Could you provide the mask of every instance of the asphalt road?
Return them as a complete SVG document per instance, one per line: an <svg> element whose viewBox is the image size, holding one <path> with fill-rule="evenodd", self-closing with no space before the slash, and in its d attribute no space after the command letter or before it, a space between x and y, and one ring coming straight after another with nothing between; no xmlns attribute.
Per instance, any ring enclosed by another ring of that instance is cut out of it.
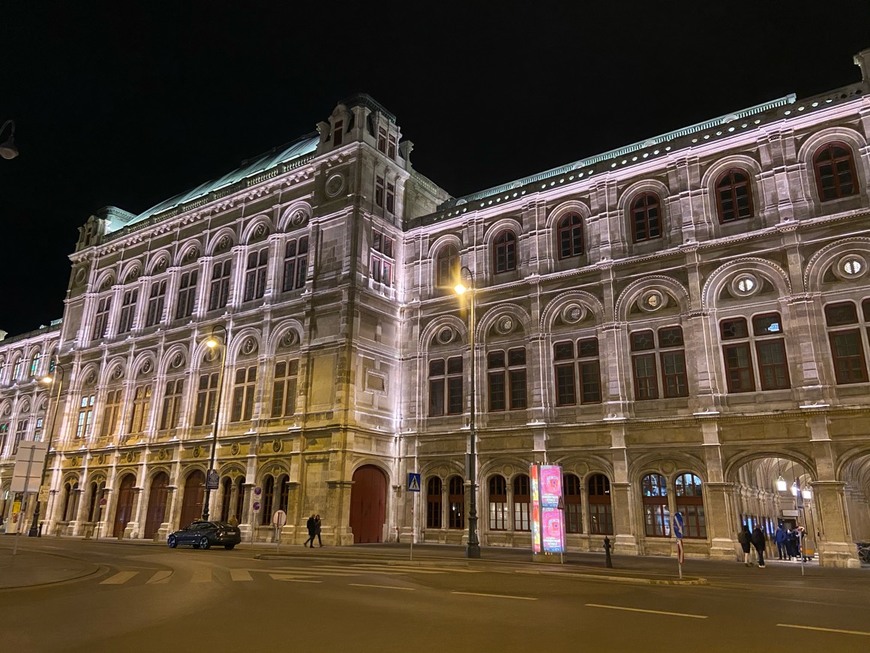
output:
<svg viewBox="0 0 870 653"><path fill-rule="evenodd" d="M691 562L685 567L708 578L705 585L649 584L655 573L640 573L617 580L593 579L581 569L530 564L519 560L470 562L432 557L421 551L411 563L400 551L296 550L285 556L272 556L268 550L202 551L116 543L49 539L25 542L27 546L95 563L95 573L74 581L38 587L0 591L0 650L117 652L162 651L334 651L403 653L555 650L752 652L784 649L821 650L833 653L870 650L870 570L814 570L805 577L792 563L770 564L763 570L721 563Z"/></svg>

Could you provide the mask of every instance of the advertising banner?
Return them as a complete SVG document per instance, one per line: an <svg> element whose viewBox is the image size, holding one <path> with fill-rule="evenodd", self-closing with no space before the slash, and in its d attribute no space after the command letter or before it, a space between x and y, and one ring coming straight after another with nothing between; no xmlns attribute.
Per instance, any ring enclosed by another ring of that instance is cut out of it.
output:
<svg viewBox="0 0 870 653"><path fill-rule="evenodd" d="M562 471L559 465L530 465L532 550L534 554L560 554L565 552L565 545L562 485Z"/></svg>

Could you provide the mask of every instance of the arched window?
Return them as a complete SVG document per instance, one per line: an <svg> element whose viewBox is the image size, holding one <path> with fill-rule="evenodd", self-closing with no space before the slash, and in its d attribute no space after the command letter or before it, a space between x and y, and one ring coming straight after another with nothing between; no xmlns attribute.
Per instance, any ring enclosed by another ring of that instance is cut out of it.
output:
<svg viewBox="0 0 870 653"><path fill-rule="evenodd" d="M500 273L512 271L516 269L517 263L516 255L517 243L516 235L512 232L508 230L504 230L496 236L493 242L493 268L495 273Z"/></svg>
<svg viewBox="0 0 870 653"><path fill-rule="evenodd" d="M661 237L660 204L658 196L653 193L644 193L633 202L631 210L631 221L633 241L640 242Z"/></svg>
<svg viewBox="0 0 870 653"><path fill-rule="evenodd" d="M752 217L753 213L752 197L748 173L738 169L731 169L724 173L718 180L716 184L716 194L719 223L724 224Z"/></svg>
<svg viewBox="0 0 870 653"><path fill-rule="evenodd" d="M232 484L232 480L229 476L225 476L221 481L221 506L220 519L222 522L226 522L230 519Z"/></svg>
<svg viewBox="0 0 870 653"><path fill-rule="evenodd" d="M460 256L456 247L452 245L447 245L439 250L436 256L435 269L436 286L440 288L452 288L458 281L460 266Z"/></svg>
<svg viewBox="0 0 870 653"><path fill-rule="evenodd" d="M290 483L288 475L285 474L280 476L278 480L279 496L278 508L286 513L287 513L289 505L289 499Z"/></svg>
<svg viewBox="0 0 870 653"><path fill-rule="evenodd" d="M858 192L854 162L851 149L843 143L829 143L818 150L815 155L813 161L819 195L821 201L827 201L854 195Z"/></svg>
<svg viewBox="0 0 870 653"><path fill-rule="evenodd" d="M427 491L426 504L427 508L426 517L426 528L440 529L442 526L442 480L438 477L430 477L427 482Z"/></svg>
<svg viewBox="0 0 870 653"><path fill-rule="evenodd" d="M514 478L513 483L513 527L515 531L530 531L530 481L528 475L522 474Z"/></svg>
<svg viewBox="0 0 870 653"><path fill-rule="evenodd" d="M488 482L489 496L489 526L490 530L506 530L507 516L507 506L506 483L505 479L500 475L495 475L490 477Z"/></svg>
<svg viewBox="0 0 870 653"><path fill-rule="evenodd" d="M678 475L675 480L676 511L682 513L684 520L684 538L707 538L702 491L702 481L697 475L686 472Z"/></svg>
<svg viewBox="0 0 870 653"><path fill-rule="evenodd" d="M465 499L464 494L465 487L463 478L457 475L449 477L448 486L449 520L448 527L451 529L465 529L464 513L465 507L464 503Z"/></svg>
<svg viewBox="0 0 870 653"><path fill-rule="evenodd" d="M261 515L260 516L262 525L269 525L271 522L272 510L275 494L275 478L269 474L264 480L263 486Z"/></svg>
<svg viewBox="0 0 870 653"><path fill-rule="evenodd" d="M561 218L557 225L557 235L559 259L564 259L579 256L584 253L583 224L580 216L576 214L570 214Z"/></svg>
<svg viewBox="0 0 870 653"><path fill-rule="evenodd" d="M659 474L648 474L643 477L641 484L644 511L645 535L652 537L668 537L670 533L670 518L668 505L666 481L665 477Z"/></svg>
<svg viewBox="0 0 870 653"><path fill-rule="evenodd" d="M720 333L728 393L753 392L759 385L762 390L788 389L790 385L787 354L784 342L782 321L779 313L768 313L753 316L751 320L752 332L745 317L723 319L720 323Z"/></svg>
<svg viewBox="0 0 870 653"><path fill-rule="evenodd" d="M610 484L609 480L604 474L595 474L590 477L588 482L590 533L595 534L613 534L613 527L611 505Z"/></svg>
<svg viewBox="0 0 870 653"><path fill-rule="evenodd" d="M579 477L574 474L563 474L563 498L565 509L565 517L566 533L582 533L581 490L581 482Z"/></svg>
<svg viewBox="0 0 870 653"><path fill-rule="evenodd" d="M69 522L75 520L77 511L79 490L78 489L78 482L67 482L64 486L63 494L64 498L62 517L62 521Z"/></svg>

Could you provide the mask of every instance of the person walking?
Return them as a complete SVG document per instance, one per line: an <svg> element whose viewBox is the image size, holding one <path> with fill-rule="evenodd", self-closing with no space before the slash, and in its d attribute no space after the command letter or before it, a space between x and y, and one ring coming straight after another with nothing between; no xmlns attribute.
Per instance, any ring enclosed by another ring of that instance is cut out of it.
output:
<svg viewBox="0 0 870 653"><path fill-rule="evenodd" d="M787 535L781 522L776 529L774 540L777 548L778 558L779 560L783 560L788 557L787 544L786 545Z"/></svg>
<svg viewBox="0 0 870 653"><path fill-rule="evenodd" d="M309 546L309 542L313 549L313 543L316 531L316 525L315 514L311 514L306 523L307 530L309 538L305 541L303 546Z"/></svg>
<svg viewBox="0 0 870 653"><path fill-rule="evenodd" d="M321 519L319 514L314 515L315 522L315 526L314 535L311 539L311 546L313 549L314 541L314 536L316 536L318 541L319 546L322 548L321 531Z"/></svg>
<svg viewBox="0 0 870 653"><path fill-rule="evenodd" d="M758 558L758 568L765 568L764 553L766 546L766 537L764 532L758 524L756 524L751 534L751 542L757 552Z"/></svg>
<svg viewBox="0 0 870 653"><path fill-rule="evenodd" d="M742 548L744 559L744 564L747 566L751 566L750 555L751 539L751 535L747 525L743 524L741 531L739 531L737 538Z"/></svg>

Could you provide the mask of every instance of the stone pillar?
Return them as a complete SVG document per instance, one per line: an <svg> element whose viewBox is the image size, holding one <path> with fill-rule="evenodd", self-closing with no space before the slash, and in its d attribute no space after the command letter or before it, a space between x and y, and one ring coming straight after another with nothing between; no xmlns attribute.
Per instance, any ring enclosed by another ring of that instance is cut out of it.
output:
<svg viewBox="0 0 870 653"><path fill-rule="evenodd" d="M739 520L735 504L733 484L722 482L707 482L704 486L705 490L704 505L707 533L710 543L710 557L716 559L731 560L735 558L737 545L736 538L737 525Z"/></svg>
<svg viewBox="0 0 870 653"><path fill-rule="evenodd" d="M351 491L353 482L348 480L327 481L328 491L326 514L334 520L332 524L324 523L322 529L322 534L324 541L337 546L352 545L354 541L353 534L350 528L349 522Z"/></svg>
<svg viewBox="0 0 870 653"><path fill-rule="evenodd" d="M626 482L611 482L611 506L613 518L614 540L613 550L614 554L633 555L638 555L639 551L637 540L633 528L633 495L630 484Z"/></svg>
<svg viewBox="0 0 870 653"><path fill-rule="evenodd" d="M837 481L816 481L811 484L816 508L815 515L819 522L816 528L821 534L818 544L820 565L834 567L859 567L860 563L857 557L857 551L853 541L847 514L844 483Z"/></svg>

